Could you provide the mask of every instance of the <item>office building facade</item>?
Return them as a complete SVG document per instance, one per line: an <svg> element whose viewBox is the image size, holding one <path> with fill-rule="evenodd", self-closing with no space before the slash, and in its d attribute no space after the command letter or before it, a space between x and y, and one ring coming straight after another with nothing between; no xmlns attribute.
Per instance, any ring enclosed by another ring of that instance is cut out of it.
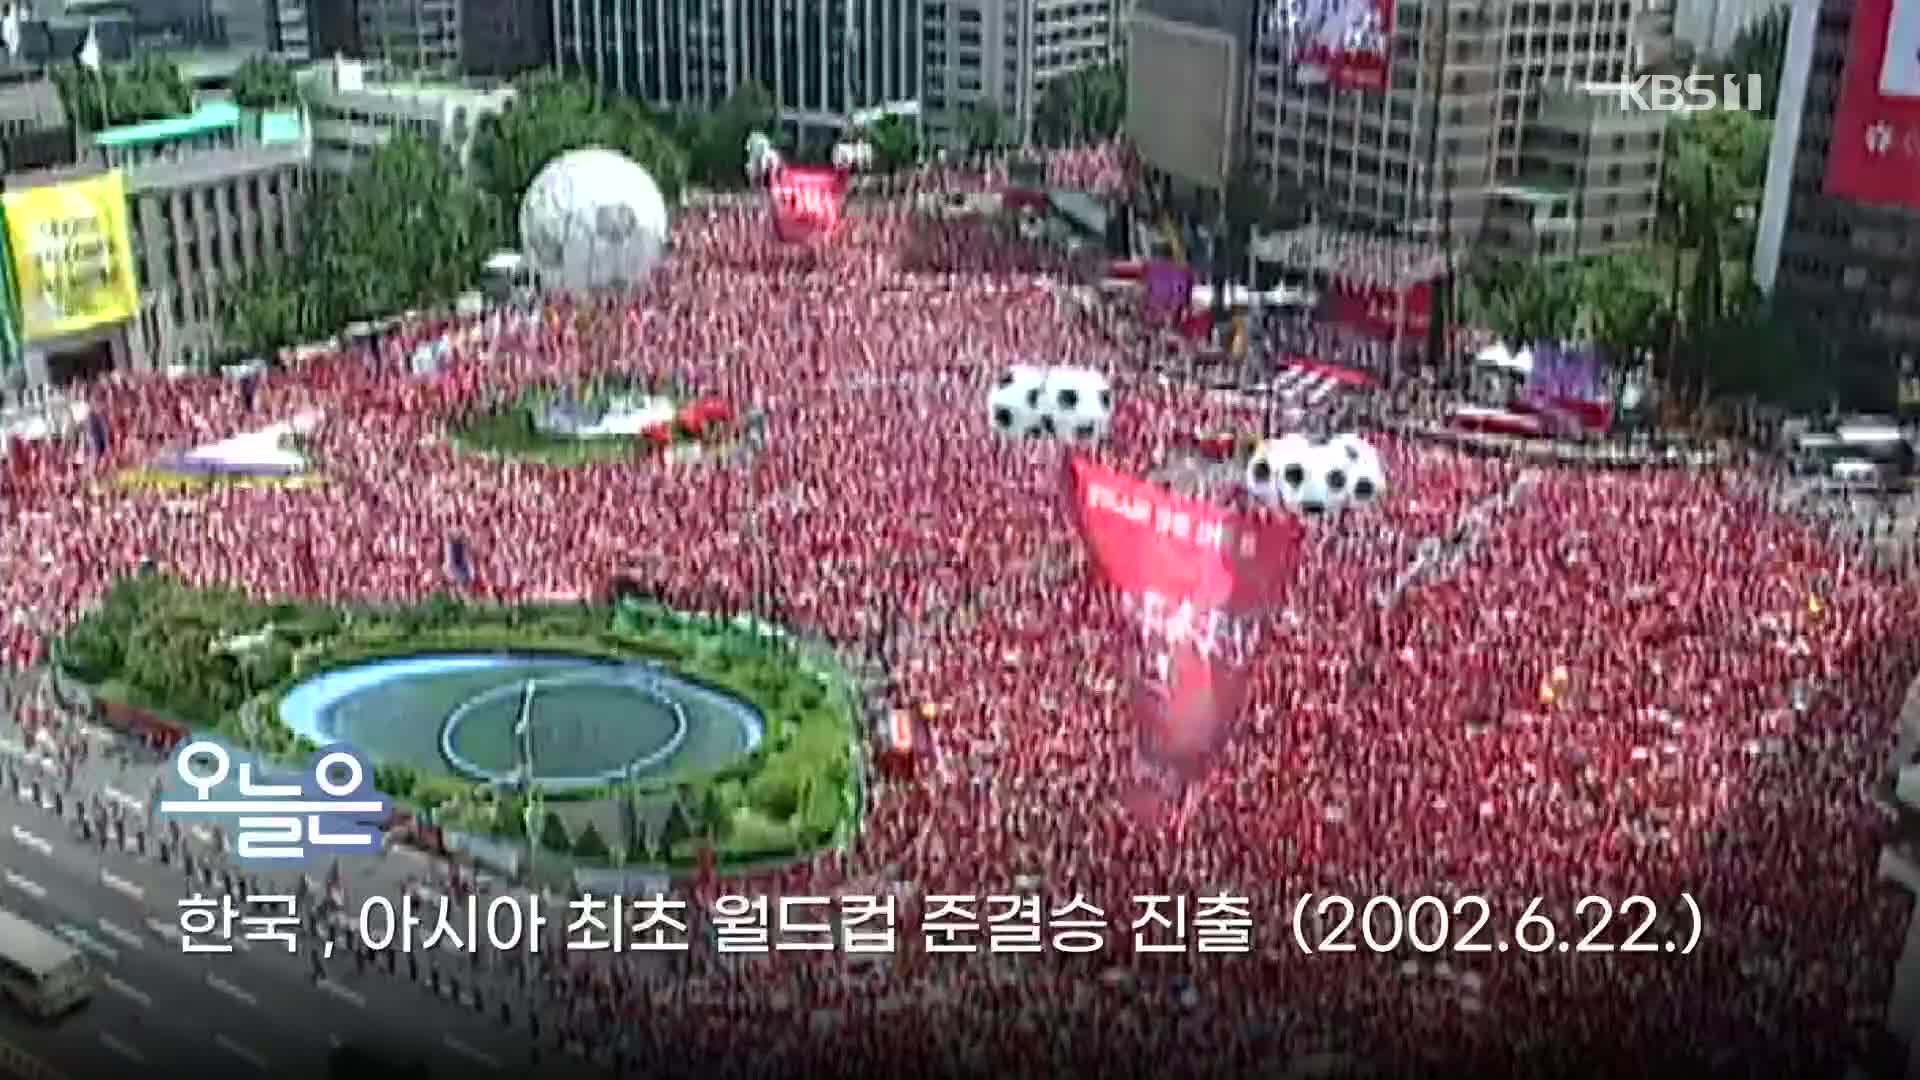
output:
<svg viewBox="0 0 1920 1080"><path fill-rule="evenodd" d="M306 146L248 144L167 159L158 159L127 169L131 240L142 297L141 310L127 327L126 362L133 370L165 370L176 366L203 367L223 357L220 305L223 293L254 270L295 250L299 242L300 210L310 184L309 156Z"/></svg>
<svg viewBox="0 0 1920 1080"><path fill-rule="evenodd" d="M514 96L511 88L496 82L427 80L404 76L382 66L355 60L336 59L315 64L297 75L307 106L316 168L344 173L399 131L414 133L447 149L466 164L482 117L505 109Z"/></svg>
<svg viewBox="0 0 1920 1080"><path fill-rule="evenodd" d="M858 109L925 96L925 0L729 0L711 4L687 0L550 0L556 68L582 75L607 90L633 96L657 107L712 106L749 79L766 87L774 99L781 124L795 138L829 138L841 129L847 114Z"/></svg>
<svg viewBox="0 0 1920 1080"><path fill-rule="evenodd" d="M1863 396L1891 395L1899 376L1920 374L1920 209L1895 204L1878 205L1829 193L1830 155L1834 149L1836 110L1849 64L1878 64L1882 57L1853 55L1855 0L1798 0L1793 10L1755 253L1755 282L1816 320L1834 352L1826 359L1838 377ZM1910 166L1891 155L1881 167L1892 174ZM1907 147L1916 136L1909 134L1895 145Z"/></svg>
<svg viewBox="0 0 1920 1080"><path fill-rule="evenodd" d="M1664 143L1664 117L1625 115L1588 87L1626 78L1641 53L1634 0L1579 0L1575 2L1412 0L1396 8L1385 89L1370 91L1300 81L1288 39L1264 20L1254 25L1247 146L1243 164L1272 185L1305 188L1325 210L1355 227L1468 247L1482 244L1493 253L1566 258L1631 247L1650 238Z"/></svg>
<svg viewBox="0 0 1920 1080"><path fill-rule="evenodd" d="M1026 142L1033 137L1036 112L1049 84L1083 68L1109 63L1116 58L1117 23L1113 0L926 0L925 131L931 141L952 146L960 140L962 116L970 109L998 110L1013 141Z"/></svg>

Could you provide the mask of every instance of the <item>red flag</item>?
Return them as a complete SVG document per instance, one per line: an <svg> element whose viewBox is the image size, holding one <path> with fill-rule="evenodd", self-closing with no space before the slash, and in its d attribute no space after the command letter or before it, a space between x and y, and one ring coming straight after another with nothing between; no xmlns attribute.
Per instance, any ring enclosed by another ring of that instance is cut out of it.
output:
<svg viewBox="0 0 1920 1080"><path fill-rule="evenodd" d="M1118 590L1138 621L1146 653L1133 705L1140 737L1141 788L1128 795L1130 806L1157 820L1180 787L1201 777L1214 753L1224 744L1245 697L1254 619L1277 604L1296 574L1304 527L1295 519L1241 514L1167 489L1074 456L1066 468L1069 510L1101 578Z"/></svg>
<svg viewBox="0 0 1920 1080"><path fill-rule="evenodd" d="M1068 459L1065 480L1069 513L1103 580L1131 598L1157 594L1177 617L1180 604L1192 604L1198 614L1212 612L1243 618L1273 607L1294 580L1305 529L1294 517L1248 515L1169 490L1074 455Z"/></svg>

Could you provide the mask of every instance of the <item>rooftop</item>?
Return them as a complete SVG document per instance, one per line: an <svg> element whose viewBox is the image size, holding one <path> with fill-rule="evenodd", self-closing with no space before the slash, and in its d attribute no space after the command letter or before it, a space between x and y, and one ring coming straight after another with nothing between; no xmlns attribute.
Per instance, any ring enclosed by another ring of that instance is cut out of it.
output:
<svg viewBox="0 0 1920 1080"><path fill-rule="evenodd" d="M229 101L213 101L203 105L191 114L107 129L96 134L92 139L96 146L108 148L143 146L184 139L238 127L242 111Z"/></svg>
<svg viewBox="0 0 1920 1080"><path fill-rule="evenodd" d="M66 116L57 90L51 81L41 79L0 85L0 123L17 124L40 128L60 128L66 125Z"/></svg>
<svg viewBox="0 0 1920 1080"><path fill-rule="evenodd" d="M202 151L130 166L125 170L130 193L140 193L198 186L232 178L301 164L308 160L308 148L301 143L283 144L252 144L236 147Z"/></svg>
<svg viewBox="0 0 1920 1080"><path fill-rule="evenodd" d="M1322 274L1352 284L1399 288L1444 277L1451 263L1445 250L1437 245L1367 235L1313 225L1261 237L1255 243L1256 256L1263 261L1277 263L1299 270Z"/></svg>

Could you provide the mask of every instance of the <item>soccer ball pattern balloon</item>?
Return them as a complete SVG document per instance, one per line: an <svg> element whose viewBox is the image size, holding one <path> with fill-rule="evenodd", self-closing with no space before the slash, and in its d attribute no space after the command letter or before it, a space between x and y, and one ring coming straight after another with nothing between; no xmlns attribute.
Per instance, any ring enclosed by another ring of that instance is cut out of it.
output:
<svg viewBox="0 0 1920 1080"><path fill-rule="evenodd" d="M1386 473L1378 449L1356 434L1346 433L1329 440L1329 446L1344 459L1349 500L1353 505L1361 506L1373 503L1385 494L1387 487Z"/></svg>
<svg viewBox="0 0 1920 1080"><path fill-rule="evenodd" d="M660 260L666 244L668 223L665 201L654 179L639 165L612 150L589 148L568 152L547 163L536 176L522 202L519 221L523 250L543 288L569 292L633 286L643 281Z"/></svg>
<svg viewBox="0 0 1920 1080"><path fill-rule="evenodd" d="M1050 370L1044 384L1042 406L1057 437L1079 444L1089 444L1104 440L1110 431L1113 402L1111 385L1103 373L1087 368L1061 367Z"/></svg>
<svg viewBox="0 0 1920 1080"><path fill-rule="evenodd" d="M990 429L1003 437L1043 437L1086 446L1106 439L1110 433L1114 398L1111 384L1103 373L1086 367L1045 367L1018 365L1001 374L990 387L986 404Z"/></svg>
<svg viewBox="0 0 1920 1080"><path fill-rule="evenodd" d="M999 375L989 391L987 404L989 424L994 433L1008 438L1022 438L1049 435L1048 420L1042 407L1047 371L1041 367L1017 366Z"/></svg>
<svg viewBox="0 0 1920 1080"><path fill-rule="evenodd" d="M1319 518L1334 515L1349 507L1371 504L1385 494L1386 475L1376 448L1355 434L1343 434L1323 442L1295 433L1264 441L1249 455L1244 483L1249 497L1259 504L1286 509L1305 517Z"/></svg>

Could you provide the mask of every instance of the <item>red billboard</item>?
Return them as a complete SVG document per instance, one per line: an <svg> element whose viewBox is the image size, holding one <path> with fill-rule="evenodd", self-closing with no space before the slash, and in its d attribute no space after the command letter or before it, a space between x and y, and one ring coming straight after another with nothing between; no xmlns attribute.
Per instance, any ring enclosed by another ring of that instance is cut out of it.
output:
<svg viewBox="0 0 1920 1080"><path fill-rule="evenodd" d="M831 233L839 221L849 179L848 174L838 169L816 166L785 166L768 181L775 233L783 241L795 242L812 240Z"/></svg>
<svg viewBox="0 0 1920 1080"><path fill-rule="evenodd" d="M1394 15L1394 0L1282 0L1278 14L1284 32L1294 44L1296 71L1302 82L1329 83L1341 89L1384 90L1387 86Z"/></svg>
<svg viewBox="0 0 1920 1080"><path fill-rule="evenodd" d="M1403 290L1339 282L1330 290L1328 314L1331 321L1383 340L1392 340L1397 334L1403 342L1424 340L1430 326L1433 288L1428 283L1420 283Z"/></svg>
<svg viewBox="0 0 1920 1080"><path fill-rule="evenodd" d="M1859 0L1855 7L1848 53L1834 116L1825 187L1828 194L1874 204L1920 208L1920 0Z"/></svg>

